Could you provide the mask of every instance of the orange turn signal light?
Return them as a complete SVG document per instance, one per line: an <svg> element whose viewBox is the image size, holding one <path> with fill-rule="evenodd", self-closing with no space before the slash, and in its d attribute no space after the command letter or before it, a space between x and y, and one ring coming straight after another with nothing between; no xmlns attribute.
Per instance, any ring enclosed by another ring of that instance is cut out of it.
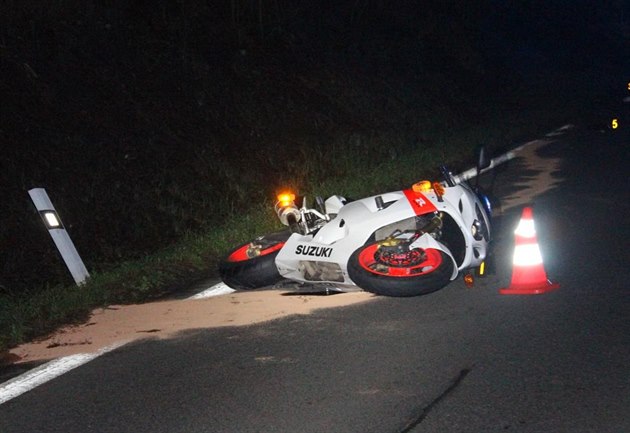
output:
<svg viewBox="0 0 630 433"><path fill-rule="evenodd" d="M420 193L424 193L429 191L432 189L431 182L427 180L423 180L416 183L412 186L412 190L415 192Z"/></svg>
<svg viewBox="0 0 630 433"><path fill-rule="evenodd" d="M291 193L282 193L277 196L277 199L279 203L282 207L291 205L294 202L295 198L295 194Z"/></svg>
<svg viewBox="0 0 630 433"><path fill-rule="evenodd" d="M434 182L432 185L434 191L436 195L441 196L443 196L445 192L444 186L439 182Z"/></svg>
<svg viewBox="0 0 630 433"><path fill-rule="evenodd" d="M471 288L474 284L474 278L472 274L465 274L464 277L464 281L467 287Z"/></svg>

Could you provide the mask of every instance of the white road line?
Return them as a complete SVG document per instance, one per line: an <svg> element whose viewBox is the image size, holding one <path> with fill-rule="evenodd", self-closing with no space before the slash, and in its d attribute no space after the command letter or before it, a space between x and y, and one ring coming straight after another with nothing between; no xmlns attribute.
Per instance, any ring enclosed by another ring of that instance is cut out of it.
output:
<svg viewBox="0 0 630 433"><path fill-rule="evenodd" d="M0 385L0 405L51 380L104 354L123 346L127 342L120 342L102 349L97 352L89 354L80 354L63 357L46 363L27 372Z"/></svg>
<svg viewBox="0 0 630 433"><path fill-rule="evenodd" d="M128 342L120 342L104 348L94 353L88 353L72 355L53 360L35 368L0 385L0 405L45 383L106 353L121 347ZM221 282L199 293L188 298L192 300L197 299L202 299L231 293L235 291L222 282Z"/></svg>
<svg viewBox="0 0 630 433"><path fill-rule="evenodd" d="M49 362L33 369L0 385L0 405L53 379L102 355L125 345L128 342L120 342L113 345L105 347L97 352L89 354L80 354L63 357ZM224 283L221 282L197 294L186 299L192 300L201 299L233 293L235 291ZM520 146L512 151L493 159L495 166L514 157L514 152L517 152L527 145L537 142L533 141ZM552 136L560 135L565 131L572 128L572 125L566 125L547 135ZM468 178L475 170L474 176L476 175L476 170L472 169L456 176Z"/></svg>
<svg viewBox="0 0 630 433"><path fill-rule="evenodd" d="M231 288L224 283L221 282L209 288L186 299L196 300L194 299L203 299L211 297L223 295L233 293L235 290Z"/></svg>

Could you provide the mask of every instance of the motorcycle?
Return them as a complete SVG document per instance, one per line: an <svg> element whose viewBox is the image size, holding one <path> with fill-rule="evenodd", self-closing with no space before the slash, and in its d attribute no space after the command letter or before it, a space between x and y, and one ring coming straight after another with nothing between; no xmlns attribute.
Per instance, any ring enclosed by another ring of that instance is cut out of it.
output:
<svg viewBox="0 0 630 433"><path fill-rule="evenodd" d="M325 200L316 196L314 207L308 207L306 198L289 193L279 195L275 210L281 222L288 230L261 236L230 251L219 265L219 273L224 283L235 289L245 290L277 285L283 281L341 291L363 290L384 296L405 297L423 295L441 289L461 273L476 269L478 274L483 274L491 237L491 205L487 197L476 187L470 185L465 176L454 176L446 166L441 166L440 170L443 180L434 182L424 180L416 183L409 188L352 201L336 194ZM480 149L474 177L490 166L485 150Z"/></svg>

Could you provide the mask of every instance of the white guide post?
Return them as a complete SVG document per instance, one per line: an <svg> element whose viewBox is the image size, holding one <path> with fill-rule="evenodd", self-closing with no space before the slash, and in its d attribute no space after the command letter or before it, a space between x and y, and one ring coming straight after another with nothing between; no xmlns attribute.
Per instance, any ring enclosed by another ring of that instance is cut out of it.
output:
<svg viewBox="0 0 630 433"><path fill-rule="evenodd" d="M31 198L52 238L73 278L77 285L81 285L90 276L74 245L62 223L57 213L44 188L35 188L28 191Z"/></svg>

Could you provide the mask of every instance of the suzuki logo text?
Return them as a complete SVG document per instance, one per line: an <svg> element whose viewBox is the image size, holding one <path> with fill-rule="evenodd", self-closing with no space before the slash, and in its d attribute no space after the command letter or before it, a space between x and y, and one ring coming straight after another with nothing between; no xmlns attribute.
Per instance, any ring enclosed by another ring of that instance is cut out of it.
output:
<svg viewBox="0 0 630 433"><path fill-rule="evenodd" d="M330 257L334 248L324 247L319 247L303 245L298 245L295 250L295 254L302 255L318 257Z"/></svg>

